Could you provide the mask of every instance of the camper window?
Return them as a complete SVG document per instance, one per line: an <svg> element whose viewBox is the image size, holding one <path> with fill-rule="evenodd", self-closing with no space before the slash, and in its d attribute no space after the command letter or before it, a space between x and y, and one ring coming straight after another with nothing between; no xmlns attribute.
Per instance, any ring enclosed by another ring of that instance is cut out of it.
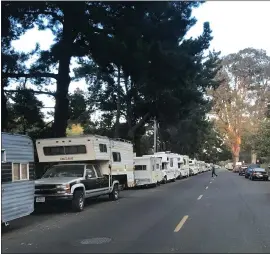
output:
<svg viewBox="0 0 270 254"><path fill-rule="evenodd" d="M156 169L159 169L159 164L156 164Z"/></svg>
<svg viewBox="0 0 270 254"><path fill-rule="evenodd" d="M113 161L116 162L121 162L121 154L118 152L114 152L112 153L113 157Z"/></svg>
<svg viewBox="0 0 270 254"><path fill-rule="evenodd" d="M170 167L173 167L173 158L170 158Z"/></svg>
<svg viewBox="0 0 270 254"><path fill-rule="evenodd" d="M180 170L181 166L181 163L178 163L178 167Z"/></svg>
<svg viewBox="0 0 270 254"><path fill-rule="evenodd" d="M6 162L6 152L3 148L1 151L1 160L2 162Z"/></svg>
<svg viewBox="0 0 270 254"><path fill-rule="evenodd" d="M162 169L167 169L167 163L162 163Z"/></svg>
<svg viewBox="0 0 270 254"><path fill-rule="evenodd" d="M143 170L145 171L147 168L147 166L145 165L135 165L135 169L136 171Z"/></svg>
<svg viewBox="0 0 270 254"><path fill-rule="evenodd" d="M29 165L25 163L13 163L12 166L12 177L13 181L28 180L29 178Z"/></svg>
<svg viewBox="0 0 270 254"><path fill-rule="evenodd" d="M107 148L106 144L99 144L99 148L101 153L107 153Z"/></svg>
<svg viewBox="0 0 270 254"><path fill-rule="evenodd" d="M46 156L62 155L79 154L86 154L86 146L84 145L75 145L73 146L63 146L45 147L43 149L45 157Z"/></svg>

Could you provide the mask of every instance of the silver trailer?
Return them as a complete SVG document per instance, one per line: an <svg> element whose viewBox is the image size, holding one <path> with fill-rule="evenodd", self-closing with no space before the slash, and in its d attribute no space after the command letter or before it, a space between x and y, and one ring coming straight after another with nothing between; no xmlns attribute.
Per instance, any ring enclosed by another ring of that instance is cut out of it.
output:
<svg viewBox="0 0 270 254"><path fill-rule="evenodd" d="M1 223L7 224L11 221L31 214L34 210L34 195L35 191L34 176L34 149L32 140L27 136L23 135L11 134L2 132L1 162L2 206L2 216Z"/></svg>

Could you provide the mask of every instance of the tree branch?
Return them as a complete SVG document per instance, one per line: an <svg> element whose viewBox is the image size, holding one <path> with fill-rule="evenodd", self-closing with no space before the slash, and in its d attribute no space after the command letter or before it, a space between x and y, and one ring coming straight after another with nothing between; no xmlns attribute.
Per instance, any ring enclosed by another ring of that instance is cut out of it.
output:
<svg viewBox="0 0 270 254"><path fill-rule="evenodd" d="M133 138L136 131L138 129L144 125L147 120L148 120L151 115L149 111L148 113L145 114L138 123L131 128L128 132L128 137Z"/></svg>
<svg viewBox="0 0 270 254"><path fill-rule="evenodd" d="M9 93L17 93L15 92L21 93L25 91L26 90L35 94L42 94L49 95L55 97L55 92L38 91L32 89L27 89L23 90L4 90L4 92Z"/></svg>
<svg viewBox="0 0 270 254"><path fill-rule="evenodd" d="M58 74L50 73L34 72L36 73L8 73L2 72L1 77L4 78L52 78L56 79L58 78Z"/></svg>

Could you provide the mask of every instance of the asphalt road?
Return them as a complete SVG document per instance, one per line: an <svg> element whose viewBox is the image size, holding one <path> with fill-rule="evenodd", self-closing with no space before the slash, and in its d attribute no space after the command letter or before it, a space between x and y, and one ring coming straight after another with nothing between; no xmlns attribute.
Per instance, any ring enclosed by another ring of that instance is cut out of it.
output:
<svg viewBox="0 0 270 254"><path fill-rule="evenodd" d="M217 170L218 177L212 180L210 172L151 189L134 190L124 191L120 194L122 198L115 202L110 201L106 198L91 202L82 213L75 214L71 212L57 211L29 216L23 219L14 222L8 230L2 234L2 253L9 253L87 253L184 253L270 253L270 181L266 182L250 181L236 174L222 170Z"/></svg>

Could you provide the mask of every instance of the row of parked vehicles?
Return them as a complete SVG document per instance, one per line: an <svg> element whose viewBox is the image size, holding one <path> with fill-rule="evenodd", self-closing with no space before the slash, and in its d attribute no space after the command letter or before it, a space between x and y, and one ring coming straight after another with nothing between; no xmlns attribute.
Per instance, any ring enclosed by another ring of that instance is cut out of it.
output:
<svg viewBox="0 0 270 254"><path fill-rule="evenodd" d="M234 172L238 172L239 176L246 176L244 177L253 181L256 180L260 180L267 181L269 180L269 176L267 171L265 168L261 168L259 164L252 164L248 165L246 164L242 164L235 168Z"/></svg>
<svg viewBox="0 0 270 254"><path fill-rule="evenodd" d="M145 155L137 158L133 152L133 146L131 142L119 139L111 139L107 137L95 135L45 139L36 140L36 150L39 163L48 169L39 180L35 178L34 147L32 140L26 136L6 133L2 133L2 148L1 152L2 162L1 176L2 186L2 222L6 223L17 218L28 215L34 211L35 207L64 201L70 203L74 211L83 211L85 199L104 195L108 195L111 200L118 200L120 189L141 186L156 186L162 183L171 182L210 170L211 165L204 162L171 152L158 152L152 155Z"/></svg>

